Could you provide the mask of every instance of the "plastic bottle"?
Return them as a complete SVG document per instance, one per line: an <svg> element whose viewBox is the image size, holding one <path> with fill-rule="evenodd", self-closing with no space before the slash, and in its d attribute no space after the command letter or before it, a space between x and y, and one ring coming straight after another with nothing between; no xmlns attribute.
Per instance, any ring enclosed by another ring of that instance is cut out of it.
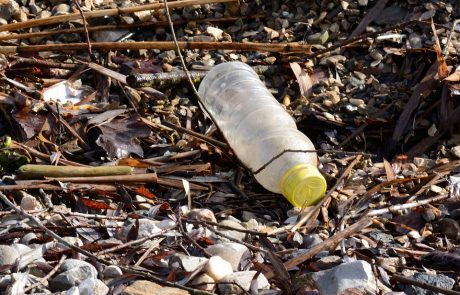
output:
<svg viewBox="0 0 460 295"><path fill-rule="evenodd" d="M314 145L304 134L297 129L295 122L268 90L250 66L240 62L228 62L216 66L205 76L198 90L200 96L236 155L247 167L255 171L285 150L314 150ZM317 168L317 157L315 152L288 152L273 161L261 171L255 175L256 180L269 191L276 193L281 193L296 207L315 204L322 198L326 189L326 181Z"/></svg>

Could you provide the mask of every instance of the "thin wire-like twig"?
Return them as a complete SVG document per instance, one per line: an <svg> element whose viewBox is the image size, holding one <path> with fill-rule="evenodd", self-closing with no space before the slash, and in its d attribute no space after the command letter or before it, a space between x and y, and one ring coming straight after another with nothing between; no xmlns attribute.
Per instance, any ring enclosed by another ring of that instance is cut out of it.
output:
<svg viewBox="0 0 460 295"><path fill-rule="evenodd" d="M49 278L53 276L59 269L66 259L67 257L66 255L62 255L59 261L49 273L47 274L37 282L30 286L26 288L25 288L24 292L27 292L39 286L40 285L46 286L45 284Z"/></svg>
<svg viewBox="0 0 460 295"><path fill-rule="evenodd" d="M86 17L85 16L79 3L78 4L78 0L73 0L73 1L77 7L78 10L81 16L85 32L87 41L88 52L91 56L92 53L91 44L88 30L87 25Z"/></svg>

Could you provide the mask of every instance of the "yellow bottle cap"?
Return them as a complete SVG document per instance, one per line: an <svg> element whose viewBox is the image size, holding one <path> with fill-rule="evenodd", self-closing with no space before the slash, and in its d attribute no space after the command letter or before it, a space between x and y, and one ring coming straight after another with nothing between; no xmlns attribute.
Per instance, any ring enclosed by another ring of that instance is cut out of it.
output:
<svg viewBox="0 0 460 295"><path fill-rule="evenodd" d="M294 166L285 173L281 181L281 192L288 200L292 204L296 207L301 207L304 205L308 206L316 203L321 200L326 191L327 185L325 180L319 171L317 167L309 164L300 164Z"/></svg>

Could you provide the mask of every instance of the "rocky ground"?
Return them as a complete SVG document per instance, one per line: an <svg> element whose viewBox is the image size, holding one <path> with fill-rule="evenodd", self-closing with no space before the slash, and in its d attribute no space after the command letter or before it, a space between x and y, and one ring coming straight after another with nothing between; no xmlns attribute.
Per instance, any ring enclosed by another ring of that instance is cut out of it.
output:
<svg viewBox="0 0 460 295"><path fill-rule="evenodd" d="M271 92L294 118L299 128L316 144L321 170L329 185L324 199L316 206L295 209L282 196L266 191L234 156L216 126L204 116L190 84L186 81L164 8L94 17L86 16L86 30L79 12L135 7L163 1L124 0L50 1L0 0L0 72L0 130L2 134L0 200L0 291L5 294L329 294L460 294L460 174L460 139L457 133L460 117L458 55L460 26L453 22L460 16L458 1L334 1L247 1L199 4L169 9L178 41L210 42L216 47L182 50L187 68L200 78L216 64L239 60L254 67ZM149 41L170 41L167 49L112 49ZM27 51L34 45L55 45L79 43L80 51L40 47ZM78 167L105 167L102 174L78 175ZM293 42L307 47L292 47L273 53L275 46ZM228 42L247 44L238 50L215 45ZM78 17L50 24L52 16L73 16ZM140 85L140 74L152 74L154 79ZM249 50L251 43L265 44L262 50ZM102 51L97 42L115 42ZM59 172L42 174L57 164Z"/></svg>

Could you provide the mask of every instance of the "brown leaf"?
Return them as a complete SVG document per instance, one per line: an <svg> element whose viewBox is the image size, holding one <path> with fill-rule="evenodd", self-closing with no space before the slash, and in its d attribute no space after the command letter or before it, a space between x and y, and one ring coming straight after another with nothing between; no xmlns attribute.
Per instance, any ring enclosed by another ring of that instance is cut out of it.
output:
<svg viewBox="0 0 460 295"><path fill-rule="evenodd" d="M136 187L135 192L138 194L144 197L151 199L155 199L156 197L156 195L152 193L144 186L141 186L137 188Z"/></svg>
<svg viewBox="0 0 460 295"><path fill-rule="evenodd" d="M460 71L455 71L455 72L445 78L444 81L457 82L459 82L460 80Z"/></svg>
<svg viewBox="0 0 460 295"><path fill-rule="evenodd" d="M290 63L291 68L298 82L300 89L300 93L303 97L308 98L311 96L312 92L312 88L313 84L311 79L309 75L302 69L298 63L292 62L294 63Z"/></svg>
<svg viewBox="0 0 460 295"><path fill-rule="evenodd" d="M88 208L100 210L109 209L114 209L109 205L103 202L96 201L85 198L80 198L81 202Z"/></svg>
<svg viewBox="0 0 460 295"><path fill-rule="evenodd" d="M384 160L384 166L386 174L387 180L387 181L391 181L395 179L396 178L395 173L390 163L385 159Z"/></svg>

